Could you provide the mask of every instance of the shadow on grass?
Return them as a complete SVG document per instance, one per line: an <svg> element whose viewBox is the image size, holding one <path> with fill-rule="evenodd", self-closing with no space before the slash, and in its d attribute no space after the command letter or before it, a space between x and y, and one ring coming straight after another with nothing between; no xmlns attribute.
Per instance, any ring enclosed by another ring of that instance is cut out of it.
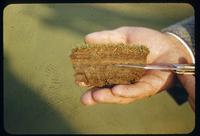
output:
<svg viewBox="0 0 200 136"><path fill-rule="evenodd" d="M42 97L35 93L36 91L31 88L25 84L19 81L12 73L10 69L8 57L7 59L4 55L4 127L6 132L14 134L55 134L64 133L66 134L73 133L77 132L69 123L60 116L58 112L53 109L53 107L45 101Z"/></svg>
<svg viewBox="0 0 200 136"><path fill-rule="evenodd" d="M156 6L154 7L159 10L158 11L159 13L154 14L155 11L151 12L145 16L144 17L145 12L143 13L142 7L141 10L142 13L138 13L131 12L127 13L123 13L122 9L121 12L116 12L111 10L103 9L94 5L81 4L65 5L59 5L49 4L45 6L52 11L52 15L47 17L42 17L40 18L43 23L52 27L60 28L64 30L67 28L68 29L78 34L85 35L92 32L97 31L112 29L123 26L139 26L148 27L159 30L164 27L168 26L168 25L178 21L179 20L184 17L174 15L169 18L170 17L166 18L162 17L169 11L163 12L159 12L159 11L163 10L162 7Z"/></svg>
<svg viewBox="0 0 200 136"><path fill-rule="evenodd" d="M112 29L125 25L135 25L140 24L140 26L144 26L146 25L151 26L156 23L155 22L153 18L146 18L139 16L141 15L129 16L127 15L122 13L118 13L110 10L103 9L90 5L76 5L68 6L62 5L58 6L52 5L47 5L48 8L54 13L51 18L42 18L43 23L50 26L65 29L69 29L80 34L85 35L91 32L100 30L101 29ZM148 24L146 23L148 20Z"/></svg>
<svg viewBox="0 0 200 136"><path fill-rule="evenodd" d="M83 35L83 36L87 34L95 31L99 31L109 29L113 29L122 26L141 26L153 28L158 30L184 17L180 16L181 17L174 15L173 19L168 18L170 17L161 18L163 13L158 17L156 16L151 16L151 9L150 11L150 15L144 16L145 12L143 13L142 9L141 8L141 13L131 13L116 12L111 10L103 9L99 7L89 4L84 4L80 5L80 4L67 5L47 4L48 5L43 5L46 6L52 12L51 15L46 16L42 16L38 14L31 10L26 9L26 14L33 17L38 18L43 23L47 26L49 26L52 28L60 29L64 30L67 29L78 34L79 35ZM156 6L157 10L162 10L161 7Z"/></svg>

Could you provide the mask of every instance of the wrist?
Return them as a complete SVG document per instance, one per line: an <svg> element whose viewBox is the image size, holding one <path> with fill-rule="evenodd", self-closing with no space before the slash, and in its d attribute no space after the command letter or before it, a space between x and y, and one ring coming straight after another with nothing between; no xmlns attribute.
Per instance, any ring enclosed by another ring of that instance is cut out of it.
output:
<svg viewBox="0 0 200 136"><path fill-rule="evenodd" d="M179 51L176 53L179 53L181 57L182 61L182 62L179 63L185 63L194 64L195 62L194 55L189 47L186 42L176 35L172 33L168 32L165 33L175 46L175 48Z"/></svg>

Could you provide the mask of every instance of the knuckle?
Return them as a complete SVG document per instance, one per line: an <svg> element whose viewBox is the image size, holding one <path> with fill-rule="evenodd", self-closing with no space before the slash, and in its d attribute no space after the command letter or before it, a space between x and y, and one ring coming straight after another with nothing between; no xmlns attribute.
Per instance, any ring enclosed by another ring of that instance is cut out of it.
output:
<svg viewBox="0 0 200 136"><path fill-rule="evenodd" d="M111 91L114 95L119 96L123 96L125 91L123 90L125 89L124 86L120 85L116 86L114 86Z"/></svg>
<svg viewBox="0 0 200 136"><path fill-rule="evenodd" d="M98 91L94 91L92 94L93 99L97 102L104 102L104 98Z"/></svg>
<svg viewBox="0 0 200 136"><path fill-rule="evenodd" d="M113 94L116 95L118 94L118 91L120 86L114 86L111 91L112 91Z"/></svg>

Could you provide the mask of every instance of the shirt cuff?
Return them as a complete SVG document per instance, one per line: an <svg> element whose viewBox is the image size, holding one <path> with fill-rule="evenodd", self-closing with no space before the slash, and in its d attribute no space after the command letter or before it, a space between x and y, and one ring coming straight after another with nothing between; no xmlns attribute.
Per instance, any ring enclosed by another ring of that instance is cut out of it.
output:
<svg viewBox="0 0 200 136"><path fill-rule="evenodd" d="M195 59L194 54L193 54L191 49L189 47L186 42L177 35L173 33L169 32L164 32L173 36L180 41L185 48L186 48L190 55L192 59L192 63L195 64Z"/></svg>

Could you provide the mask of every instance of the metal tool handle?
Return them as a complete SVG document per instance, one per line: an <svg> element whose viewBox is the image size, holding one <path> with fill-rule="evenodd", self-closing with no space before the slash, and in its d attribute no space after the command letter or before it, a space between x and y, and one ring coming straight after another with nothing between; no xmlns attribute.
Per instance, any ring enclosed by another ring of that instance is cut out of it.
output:
<svg viewBox="0 0 200 136"><path fill-rule="evenodd" d="M195 65L193 64L174 64L172 65L176 68L175 73L180 74L195 75Z"/></svg>

